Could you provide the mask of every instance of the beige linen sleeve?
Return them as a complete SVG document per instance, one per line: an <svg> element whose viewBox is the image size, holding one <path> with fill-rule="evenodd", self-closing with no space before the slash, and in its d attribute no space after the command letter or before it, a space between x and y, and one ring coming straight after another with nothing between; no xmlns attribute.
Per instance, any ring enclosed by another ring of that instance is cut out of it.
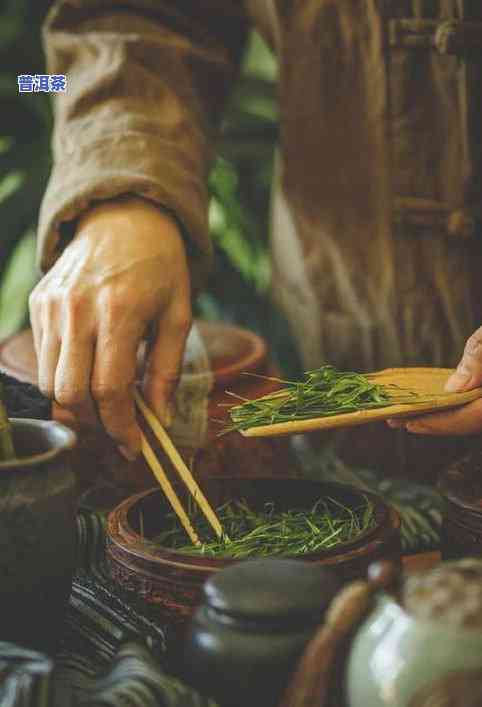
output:
<svg viewBox="0 0 482 707"><path fill-rule="evenodd" d="M247 30L247 19L240 2L228 0L124 0L57 0L47 17L44 33L48 73L67 75L67 90L54 97L53 167L41 209L39 224L39 260L44 271L52 265L66 240L71 236L77 218L94 203L128 194L142 196L171 211L180 223L187 240L194 288L199 285L211 257L207 223L207 201L206 178L213 151L213 141L224 101L236 73Z"/></svg>

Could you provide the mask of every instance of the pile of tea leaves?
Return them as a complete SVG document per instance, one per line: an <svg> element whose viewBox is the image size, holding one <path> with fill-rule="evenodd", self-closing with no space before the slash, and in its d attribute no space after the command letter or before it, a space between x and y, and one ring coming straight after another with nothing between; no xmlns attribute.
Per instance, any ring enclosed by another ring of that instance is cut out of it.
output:
<svg viewBox="0 0 482 707"><path fill-rule="evenodd" d="M243 402L239 405L233 405L229 410L232 423L224 432L235 430L243 430L264 425L272 425L279 422L290 422L294 420L307 420L318 417L325 417L363 410L371 410L392 405L423 402L423 397L412 391L402 389L395 385L382 385L371 380L369 375L338 370L332 366L323 366L307 373L303 382L290 381L274 378L269 378L285 385L283 389L255 400L247 400L237 395L229 393Z"/></svg>
<svg viewBox="0 0 482 707"><path fill-rule="evenodd" d="M185 554L240 559L252 557L297 556L326 550L355 539L358 535L374 526L375 521L373 503L365 496L358 507L350 508L330 497L322 497L308 510L295 509L284 511L277 511L273 502L266 502L261 510L253 511L244 500L231 501L219 507L216 512L225 532L221 540L213 539L210 527L202 515L197 514L193 521L203 544L196 546L186 543L186 534L173 512L166 517L168 528L151 540L156 544Z"/></svg>

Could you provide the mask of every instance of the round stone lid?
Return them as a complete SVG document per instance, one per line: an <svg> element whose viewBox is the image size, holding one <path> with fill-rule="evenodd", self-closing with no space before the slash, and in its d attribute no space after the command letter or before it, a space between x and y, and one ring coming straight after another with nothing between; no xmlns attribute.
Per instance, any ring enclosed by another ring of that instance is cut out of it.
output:
<svg viewBox="0 0 482 707"><path fill-rule="evenodd" d="M321 616L332 599L341 587L341 582L333 571L318 564L297 560L273 559L244 560L218 572L208 579L204 587L207 604L218 611L233 617L262 621L287 620L294 618L316 619Z"/></svg>

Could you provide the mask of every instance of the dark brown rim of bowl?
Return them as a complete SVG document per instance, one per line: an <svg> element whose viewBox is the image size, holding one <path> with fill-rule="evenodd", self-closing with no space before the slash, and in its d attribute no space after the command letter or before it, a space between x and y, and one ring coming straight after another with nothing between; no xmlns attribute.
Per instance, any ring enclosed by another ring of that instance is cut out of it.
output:
<svg viewBox="0 0 482 707"><path fill-rule="evenodd" d="M54 459L62 453L75 447L77 439L76 434L71 429L60 423L52 420L42 420L26 418L9 418L13 427L36 427L42 429L55 429L61 438L56 445L44 452L16 458L11 460L0 462L0 471L15 470L20 471L24 468L29 468L44 464Z"/></svg>
<svg viewBox="0 0 482 707"><path fill-rule="evenodd" d="M183 554L171 549L150 544L148 540L135 531L129 523L128 516L132 508L144 498L149 495L163 492L156 487L128 497L109 513L107 521L107 533L109 541L121 550L142 560L156 563L164 563L167 559L172 566L208 571L223 567L233 559L228 557L219 559L205 556L195 556ZM338 556L341 551L356 554L360 544L371 540L379 531L395 521L395 525L400 528L400 520L398 514L376 494L350 486L333 482L315 482L308 480L308 482L347 490L352 493L359 493L369 498L374 505L377 522L375 526L361 533L354 539L330 549L315 553L309 553L291 558L310 561L332 558ZM260 481L273 481L272 477L259 477ZM303 478L296 481L303 483ZM222 479L229 480L229 476ZM128 540L130 545L125 546Z"/></svg>

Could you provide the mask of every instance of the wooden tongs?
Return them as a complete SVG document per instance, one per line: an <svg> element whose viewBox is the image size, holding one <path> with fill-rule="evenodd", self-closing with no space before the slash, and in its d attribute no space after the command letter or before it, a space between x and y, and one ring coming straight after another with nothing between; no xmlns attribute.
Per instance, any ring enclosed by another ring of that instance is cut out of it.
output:
<svg viewBox="0 0 482 707"><path fill-rule="evenodd" d="M135 401L144 420L160 444L181 479L186 486L195 502L203 513L218 538L222 538L224 533L220 521L171 440L161 424L140 394L136 389L135 394ZM192 524L162 466L155 454L145 435L141 431L141 451L148 465L155 476L168 500L194 545L202 545Z"/></svg>

